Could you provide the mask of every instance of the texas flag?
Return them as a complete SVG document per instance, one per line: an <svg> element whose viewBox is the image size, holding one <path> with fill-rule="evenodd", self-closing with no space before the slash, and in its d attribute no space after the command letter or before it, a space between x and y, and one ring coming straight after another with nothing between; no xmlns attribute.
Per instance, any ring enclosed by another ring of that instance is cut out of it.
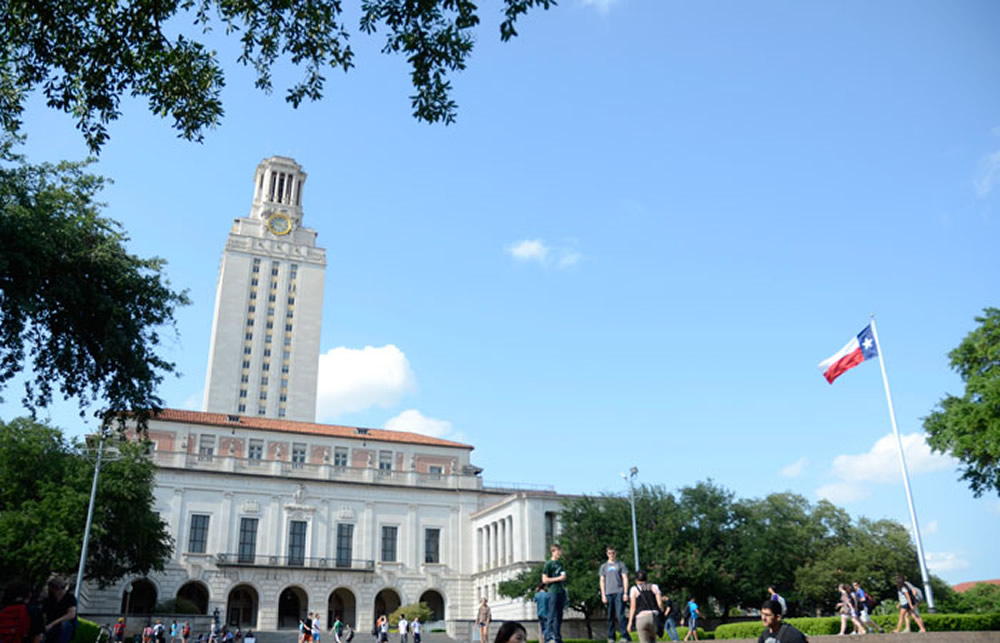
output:
<svg viewBox="0 0 1000 643"><path fill-rule="evenodd" d="M851 339L840 351L820 363L817 367L831 385L835 379L848 370L867 360L877 357L878 353L870 324L864 328L856 337Z"/></svg>

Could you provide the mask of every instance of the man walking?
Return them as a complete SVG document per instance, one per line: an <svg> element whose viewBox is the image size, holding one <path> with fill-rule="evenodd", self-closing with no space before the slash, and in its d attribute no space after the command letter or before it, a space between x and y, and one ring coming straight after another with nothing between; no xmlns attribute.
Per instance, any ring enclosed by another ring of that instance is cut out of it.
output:
<svg viewBox="0 0 1000 643"><path fill-rule="evenodd" d="M853 584L853 592L856 598L862 624L866 630L878 630L879 633L885 633L884 629L873 619L870 612L873 605L872 599L864 590L856 580Z"/></svg>
<svg viewBox="0 0 1000 643"><path fill-rule="evenodd" d="M680 639L676 627L677 608L670 597L664 593L663 598L664 628L666 633L672 641L676 642Z"/></svg>
<svg viewBox="0 0 1000 643"><path fill-rule="evenodd" d="M409 625L408 621L405 617L405 614L401 614L398 623L398 630L400 637L400 643L408 643Z"/></svg>
<svg viewBox="0 0 1000 643"><path fill-rule="evenodd" d="M764 602L761 609L761 619L765 628L758 639L758 643L808 643L807 637L793 626L782 622L782 611L781 604L777 601L769 599Z"/></svg>
<svg viewBox="0 0 1000 643"><path fill-rule="evenodd" d="M622 639L629 639L627 632L627 625L624 618L624 601L627 601L628 591L628 572L624 563L616 560L616 549L609 544L606 548L607 561L600 566L599 571L600 592L602 603L606 605L608 628L608 643L616 643L616 623Z"/></svg>
<svg viewBox="0 0 1000 643"><path fill-rule="evenodd" d="M553 543L550 547L550 558L543 567L541 580L546 587L550 597L546 636L548 640L557 643L562 643L561 631L562 613L566 603L565 585L567 577L561 561L562 549L558 543Z"/></svg>

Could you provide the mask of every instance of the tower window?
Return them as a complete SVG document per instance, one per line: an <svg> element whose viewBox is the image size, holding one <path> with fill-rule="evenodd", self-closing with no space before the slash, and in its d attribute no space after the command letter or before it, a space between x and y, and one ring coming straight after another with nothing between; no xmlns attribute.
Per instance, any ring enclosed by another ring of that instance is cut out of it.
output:
<svg viewBox="0 0 1000 643"><path fill-rule="evenodd" d="M241 389L239 393L239 397L242 398L246 398L247 396L247 390L245 389Z"/></svg>
<svg viewBox="0 0 1000 643"><path fill-rule="evenodd" d="M276 295L272 292L269 296L269 302L275 302L276 300ZM255 293L250 293L253 295L255 295Z"/></svg>
<svg viewBox="0 0 1000 643"><path fill-rule="evenodd" d="M244 403L240 403L238 406L238 412L240 412L241 413L246 411L246 404Z"/></svg>
<svg viewBox="0 0 1000 643"><path fill-rule="evenodd" d="M272 276L276 276L279 274L279 270L276 263L272 265L271 274Z"/></svg>
<svg viewBox="0 0 1000 643"><path fill-rule="evenodd" d="M248 355L251 354L252 350L250 346L245 346L244 349L244 354Z"/></svg>
<svg viewBox="0 0 1000 643"><path fill-rule="evenodd" d="M264 400L268 399L267 398L267 392L265 391L261 391L259 395L259 399Z"/></svg>
<svg viewBox="0 0 1000 643"><path fill-rule="evenodd" d="M262 365L262 370L265 371L269 371L269 362L264 362Z"/></svg>
<svg viewBox="0 0 1000 643"><path fill-rule="evenodd" d="M259 281L257 277L253 277L251 281L251 285L253 286L257 286L259 283Z"/></svg>
<svg viewBox="0 0 1000 643"><path fill-rule="evenodd" d="M288 305L294 305L295 301L295 300L294 296L289 296L287 301Z"/></svg>
<svg viewBox="0 0 1000 643"><path fill-rule="evenodd" d="M250 298L251 300L255 300L257 297L257 292L254 290L250 292Z"/></svg>
<svg viewBox="0 0 1000 643"><path fill-rule="evenodd" d="M271 353L271 351L269 348L265 348L263 353L265 357L270 357Z"/></svg>
<svg viewBox="0 0 1000 643"><path fill-rule="evenodd" d="M249 379L249 375L245 374L241 375L241 382L244 383L248 383Z"/></svg>
<svg viewBox="0 0 1000 643"><path fill-rule="evenodd" d="M262 377L261 380L261 386L266 386L268 383L268 377Z"/></svg>
<svg viewBox="0 0 1000 643"><path fill-rule="evenodd" d="M278 416L281 417L285 417L286 413L286 410L283 408L279 408L278 412Z"/></svg>
<svg viewBox="0 0 1000 643"><path fill-rule="evenodd" d="M259 406L258 409L258 414L260 415L264 415L266 412L266 407L262 406Z"/></svg>
<svg viewBox="0 0 1000 643"><path fill-rule="evenodd" d="M249 317L247 320L247 326L252 326L254 322L254 321L253 317Z"/></svg>
<svg viewBox="0 0 1000 643"><path fill-rule="evenodd" d="M249 369L250 365L250 361L248 360L244 360L242 364L242 368L247 369Z"/></svg>
<svg viewBox="0 0 1000 643"><path fill-rule="evenodd" d="M293 324L289 323L287 323L285 327L285 329L287 332L291 332L293 329Z"/></svg>
<svg viewBox="0 0 1000 643"><path fill-rule="evenodd" d="M252 340L253 334L252 332L247 332L245 335L245 339L249 341Z"/></svg>
<svg viewBox="0 0 1000 643"><path fill-rule="evenodd" d="M252 313L251 314L255 312L255 306L254 304L250 304L248 307L248 313Z"/></svg>

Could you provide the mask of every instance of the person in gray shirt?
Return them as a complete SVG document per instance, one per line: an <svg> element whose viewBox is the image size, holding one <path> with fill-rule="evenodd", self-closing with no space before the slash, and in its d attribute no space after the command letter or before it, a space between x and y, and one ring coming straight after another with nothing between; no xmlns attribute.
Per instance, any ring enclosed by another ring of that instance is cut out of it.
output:
<svg viewBox="0 0 1000 643"><path fill-rule="evenodd" d="M624 602L628 600L628 573L625 565L622 561L617 561L615 548L610 545L606 547L607 561L600 566L599 573L601 598L606 607L608 624L608 643L616 643L616 624L622 640L631 640L627 632L627 623L625 619Z"/></svg>

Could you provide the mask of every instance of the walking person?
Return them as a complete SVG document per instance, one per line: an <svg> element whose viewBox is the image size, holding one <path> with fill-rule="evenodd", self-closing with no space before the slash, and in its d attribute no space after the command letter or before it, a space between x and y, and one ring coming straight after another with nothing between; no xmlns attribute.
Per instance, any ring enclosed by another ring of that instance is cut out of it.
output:
<svg viewBox="0 0 1000 643"><path fill-rule="evenodd" d="M860 619L867 631L877 630L880 633L885 633L884 629L872 618L871 611L875 605L870 595L867 594L856 580L853 584L853 591L859 610Z"/></svg>
<svg viewBox="0 0 1000 643"><path fill-rule="evenodd" d="M549 610L546 633L548 640L557 643L562 643L561 630L563 608L565 607L567 597L565 587L567 576L561 560L563 551L559 543L553 543L550 547L550 558L543 567L541 580L550 595Z"/></svg>
<svg viewBox="0 0 1000 643"><path fill-rule="evenodd" d="M387 615L382 615L381 620L379 624L379 639L380 643L388 643L388 631L389 627Z"/></svg>
<svg viewBox="0 0 1000 643"><path fill-rule="evenodd" d="M539 633L539 643L544 643L549 640L547 636L547 623L549 611L550 596L546 590L544 585L538 585L533 599L536 604L536 613L538 621Z"/></svg>
<svg viewBox="0 0 1000 643"><path fill-rule="evenodd" d="M677 608L670 597L664 594L662 604L664 615L664 628L666 633L673 642L679 641L679 636L676 628Z"/></svg>
<svg viewBox="0 0 1000 643"><path fill-rule="evenodd" d="M176 620L172 620L170 627L170 643L175 643L176 640L180 638L180 631L179 626Z"/></svg>
<svg viewBox="0 0 1000 643"><path fill-rule="evenodd" d="M400 643L408 643L409 623L405 617L405 614L401 614L399 619L397 628L400 636Z"/></svg>
<svg viewBox="0 0 1000 643"><path fill-rule="evenodd" d="M601 601L606 606L608 627L608 643L617 643L616 626L621 635L621 639L629 639L624 616L624 601L628 601L628 574L626 565L616 559L616 549L609 544L606 548L607 561L599 567L599 578Z"/></svg>
<svg viewBox="0 0 1000 643"><path fill-rule="evenodd" d="M313 643L320 643L321 633L321 623L320 612L312 613L311 630L312 639Z"/></svg>
<svg viewBox="0 0 1000 643"><path fill-rule="evenodd" d="M893 632L897 633L901 631L910 632L910 619L912 618L917 624L920 632L926 632L924 623L919 613L918 606L920 598L916 589L902 576L897 576L895 580L898 594L899 608L899 621L896 628ZM906 629L902 630L905 618Z"/></svg>
<svg viewBox="0 0 1000 643"><path fill-rule="evenodd" d="M334 643L341 643L341 634L343 630L343 624L340 619L339 615L335 615L335 619L330 631L334 638Z"/></svg>
<svg viewBox="0 0 1000 643"><path fill-rule="evenodd" d="M699 640L697 629L697 621L701 615L699 607L695 601L693 596L688 599L687 607L688 617L688 631L685 637L684 641L688 641L693 637L694 640Z"/></svg>
<svg viewBox="0 0 1000 643"><path fill-rule="evenodd" d="M763 602L761 609L761 619L765 628L758 639L758 643L808 643L807 637L800 631L790 624L782 622L782 605L777 601L769 599Z"/></svg>
<svg viewBox="0 0 1000 643"><path fill-rule="evenodd" d="M420 620L419 615L415 615L411 624L411 627L413 635L413 643L421 643L421 624Z"/></svg>
<svg viewBox="0 0 1000 643"><path fill-rule="evenodd" d="M481 603L478 609L476 621L479 628L480 636L480 642L485 643L488 641L489 631L489 627L491 620L491 610L487 604L487 600L485 597L481 599Z"/></svg>
<svg viewBox="0 0 1000 643"><path fill-rule="evenodd" d="M662 597L658 586L648 582L647 573L643 570L638 570L636 574L636 584L630 589L630 610L628 628L637 632L640 643L655 643L657 636L657 620L662 608Z"/></svg>
<svg viewBox="0 0 1000 643"><path fill-rule="evenodd" d="M854 625L854 633L860 634L864 634L865 630L859 619L849 592L844 584L839 584L840 599L836 606L839 610L841 618L841 626L839 636L845 635L846 627L849 619Z"/></svg>

